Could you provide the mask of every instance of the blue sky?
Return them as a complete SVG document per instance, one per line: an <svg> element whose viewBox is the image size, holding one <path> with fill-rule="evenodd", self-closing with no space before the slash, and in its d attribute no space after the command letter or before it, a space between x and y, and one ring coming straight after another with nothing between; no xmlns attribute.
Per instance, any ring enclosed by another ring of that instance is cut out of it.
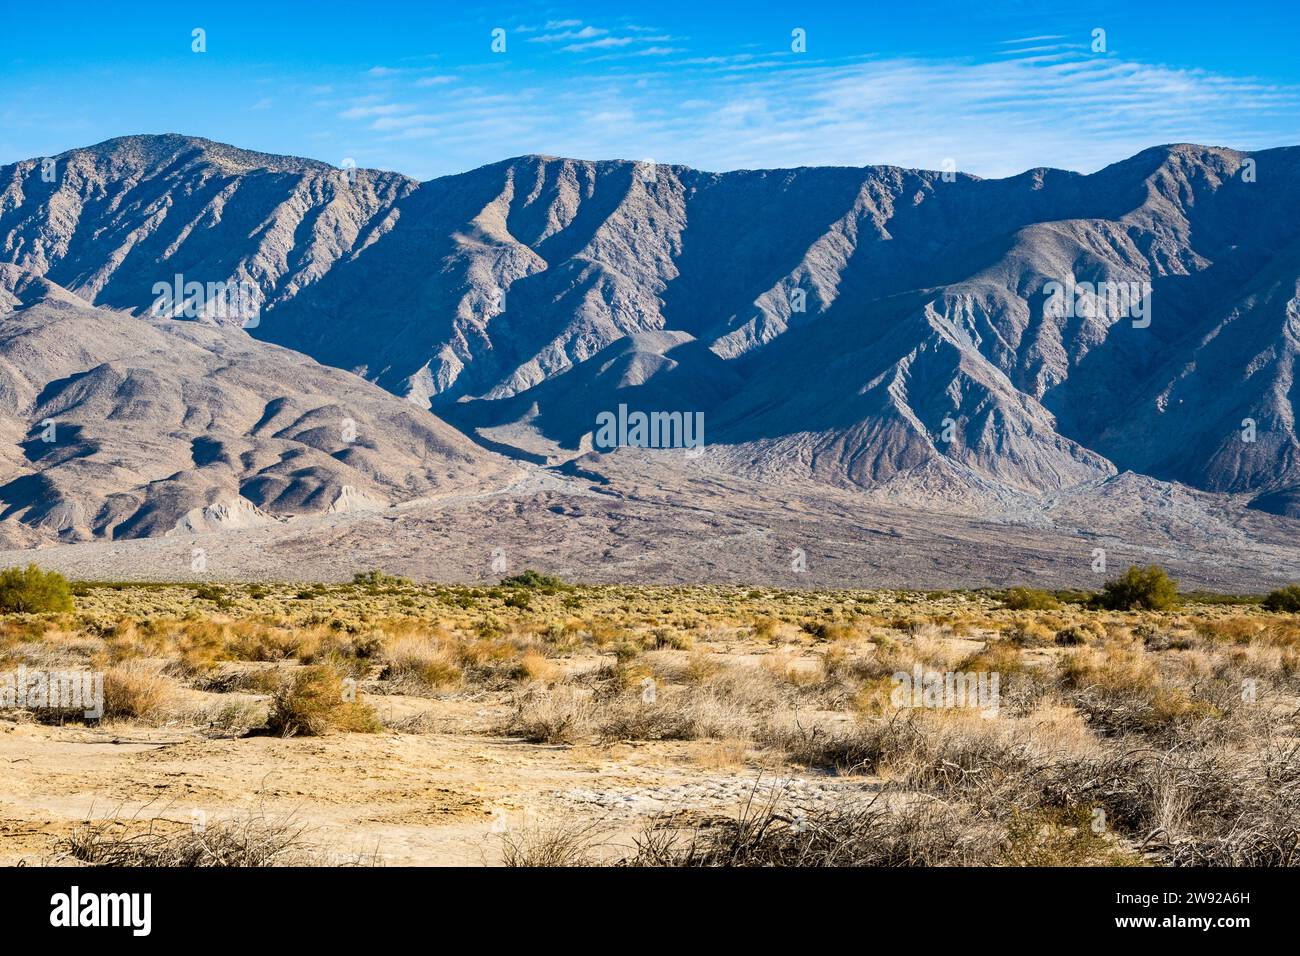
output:
<svg viewBox="0 0 1300 956"><path fill-rule="evenodd" d="M1251 149L1300 144L1300 13L1294 3L1115 2L853 3L552 3L264 3L158 4L61 3L38 20L8 10L0 36L0 163L48 155L128 133L182 132L262 150L400 171L424 179L526 153L649 160L711 169L888 163L1002 176L1041 164L1090 171L1157 143L1189 141ZM206 53L191 52L193 29L206 30ZM505 52L492 52L492 30L505 30ZM792 50L794 29L806 31L806 50ZM1104 30L1104 50L1093 49L1097 29Z"/></svg>

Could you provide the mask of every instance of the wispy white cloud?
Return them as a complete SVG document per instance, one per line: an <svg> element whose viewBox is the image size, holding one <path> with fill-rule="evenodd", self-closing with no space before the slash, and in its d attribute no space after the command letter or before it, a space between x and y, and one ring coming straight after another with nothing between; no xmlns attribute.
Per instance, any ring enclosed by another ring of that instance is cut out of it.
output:
<svg viewBox="0 0 1300 956"><path fill-rule="evenodd" d="M1155 143L1185 141L1253 148L1300 140L1300 89L1200 70L1186 70L1075 50L1048 57L1035 53L983 61L900 58L821 62L790 54L685 55L668 45L606 44L607 49L640 51L656 68L616 73L602 66L534 89L519 87L518 78L490 78L462 94L407 110L387 101L352 106L376 136L395 144L437 136L442 169L399 167L415 173L452 172L527 151L595 158L655 158L707 169L887 163L939 169L951 157L961 170L987 176L1010 175L1041 164L1091 171Z"/></svg>
<svg viewBox="0 0 1300 956"><path fill-rule="evenodd" d="M374 121L371 125L371 129L379 131L408 129L413 127L430 126L438 123L441 119L440 115L426 114L411 114L397 117L382 117Z"/></svg>
<svg viewBox="0 0 1300 956"><path fill-rule="evenodd" d="M394 103L375 103L371 102L355 105L341 112L339 116L344 119L355 120L401 113L415 108L412 104Z"/></svg>
<svg viewBox="0 0 1300 956"><path fill-rule="evenodd" d="M668 52L685 52L681 49L658 46L645 47L649 44L662 44L681 39L664 33L659 29L642 25L625 26L613 28L571 19L548 21L544 27L530 27L516 28L517 32L531 32L539 35L526 37L528 43L546 45L567 54L629 49L628 55L662 55Z"/></svg>
<svg viewBox="0 0 1300 956"><path fill-rule="evenodd" d="M600 39L579 43L568 44L561 49L566 52L579 52L594 49L603 49L626 46L636 42L637 38L627 37L604 37Z"/></svg>
<svg viewBox="0 0 1300 956"><path fill-rule="evenodd" d="M583 52L591 50L599 50L615 48L622 48L644 43L659 43L672 41L679 38L664 34L655 35L619 36L610 36L582 43L569 44L561 49L565 52ZM634 54L643 52L637 49Z"/></svg>
<svg viewBox="0 0 1300 956"><path fill-rule="evenodd" d="M585 40L606 35L610 31L588 25L577 29L568 29L557 32L547 32L535 37L529 37L527 42L544 44L575 40Z"/></svg>

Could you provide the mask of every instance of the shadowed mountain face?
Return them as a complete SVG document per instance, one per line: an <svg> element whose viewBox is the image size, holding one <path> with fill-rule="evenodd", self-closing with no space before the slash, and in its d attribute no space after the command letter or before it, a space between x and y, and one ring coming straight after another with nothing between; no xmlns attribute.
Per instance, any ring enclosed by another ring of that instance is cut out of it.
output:
<svg viewBox="0 0 1300 956"><path fill-rule="evenodd" d="M53 313L59 296L146 317L159 281L240 282L255 288L261 320L246 333L228 316L223 334L272 342L362 377L498 447L587 450L598 414L619 408L703 413L709 459L739 474L863 487L922 478L932 489L997 488L1043 493L1128 470L1217 492L1250 493L1263 511L1300 515L1300 458L1294 414L1300 315L1300 147L1254 153L1185 145L1151 149L1090 176L1040 169L1001 181L884 167L706 173L679 167L524 157L420 184L401 176L254 153L180 136L126 138L0 169L0 261L11 263L7 308L28 324ZM313 500L310 489L288 490L239 472L254 503ZM181 343L212 330L194 323L145 322L143 334ZM1051 296L1050 282L1071 290L1105 282L1125 296ZM93 531L134 534L150 527L86 520ZM23 296L41 278L51 283L39 312ZM293 353L265 348L266 362L303 363ZM13 510L23 488L0 493ZM104 327L124 330L115 312Z"/></svg>
<svg viewBox="0 0 1300 956"><path fill-rule="evenodd" d="M72 541L96 536L137 537L266 524L291 514L369 509L473 486L482 479L505 478L513 469L428 413L346 372L321 366L303 355L253 340L242 331L200 323L142 318L91 306L57 286L0 265L0 290L9 290L10 308L0 315L0 511L6 542L24 544L49 535Z"/></svg>

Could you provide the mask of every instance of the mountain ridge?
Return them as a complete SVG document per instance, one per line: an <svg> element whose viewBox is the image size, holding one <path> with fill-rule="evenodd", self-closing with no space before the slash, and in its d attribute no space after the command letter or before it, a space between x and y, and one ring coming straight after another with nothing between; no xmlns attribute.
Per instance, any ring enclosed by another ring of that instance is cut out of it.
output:
<svg viewBox="0 0 1300 956"><path fill-rule="evenodd" d="M0 261L16 272L0 290L16 313L38 279L98 307L144 317L154 285L176 274L255 288L260 315L248 335L353 373L453 424L484 447L601 470L590 436L596 415L619 405L704 414L708 449L698 465L777 482L802 478L860 490L919 481L942 497L992 488L1041 495L1129 470L1217 493L1245 495L1271 514L1300 515L1300 452L1294 413L1300 291L1300 147L1247 152L1185 143L1150 147L1089 175L1042 166L999 180L883 165L704 172L679 165L525 155L430 180L250 151L180 134L122 137L55 156L57 182L43 183L39 159L0 167ZM1141 328L1126 314L1053 315L1043 289L1061 281L1151 287L1152 322Z"/></svg>

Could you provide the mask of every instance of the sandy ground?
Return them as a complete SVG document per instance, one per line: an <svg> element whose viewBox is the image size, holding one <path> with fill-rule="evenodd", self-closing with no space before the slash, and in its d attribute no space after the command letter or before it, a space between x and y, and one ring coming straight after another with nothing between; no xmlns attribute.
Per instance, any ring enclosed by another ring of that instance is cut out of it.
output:
<svg viewBox="0 0 1300 956"><path fill-rule="evenodd" d="M753 792L765 800L771 786L779 786L786 798L812 807L828 799L872 794L876 782L866 777L826 777L751 767L711 768L714 742L638 742L607 747L538 745L470 732L495 714L471 704L392 698L374 701L382 715L425 713L465 732L352 734L318 738L249 737L213 740L195 729L57 726L0 721L0 756L5 784L0 800L0 865L49 863L57 841L86 819L161 817L188 825L200 810L208 821L261 815L270 820L289 819L308 828L307 841L342 857L373 857L385 864L481 865L499 863L504 831L543 827L578 815L600 823L613 847L629 845L644 818L681 812L736 813Z"/></svg>

